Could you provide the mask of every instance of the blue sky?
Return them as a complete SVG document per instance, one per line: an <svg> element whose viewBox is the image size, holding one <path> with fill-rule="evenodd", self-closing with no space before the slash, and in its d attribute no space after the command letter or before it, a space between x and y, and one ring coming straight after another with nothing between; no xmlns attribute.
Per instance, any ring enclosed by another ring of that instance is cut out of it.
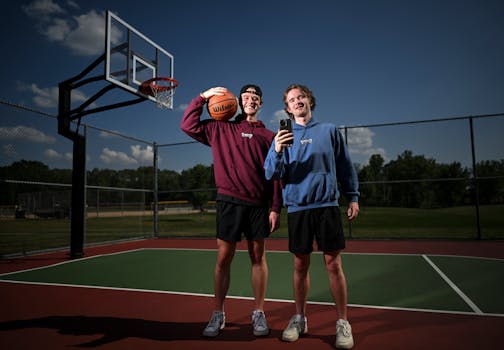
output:
<svg viewBox="0 0 504 350"><path fill-rule="evenodd" d="M244 83L254 83L263 87L264 105L260 117L269 129L276 130L283 108L282 93L288 85L295 82L309 85L318 100L314 118L341 126L349 126L498 113L504 113L504 2L499 0L371 0L253 1L249 2L176 0L164 1L103 0L99 1L30 0L3 2L0 41L2 54L0 99L57 115L58 83L79 73L104 52L105 10L111 10L175 56L174 74L181 86L176 90L173 110L158 110L152 102L86 116L82 122L160 144L167 144L191 141L178 127L185 107L199 92L213 86L225 86L236 93ZM393 160L405 149L445 162L457 161L470 164L467 121L424 125L357 129L350 134L352 158L363 165L372 153L381 153L386 160ZM37 159L56 167L70 167L71 142L57 134L54 121L0 105L0 139L2 166L18 159ZM148 145L133 141L123 142L95 130L88 134L88 168L101 167L122 168L149 165L153 151ZM504 159L504 118L477 121L476 137L480 159ZM197 144L164 148L160 152L162 168L181 170L198 163L211 164L209 149ZM96 102L98 106L123 101L131 96L120 90ZM79 90L76 96L84 99L96 92L89 88Z"/></svg>

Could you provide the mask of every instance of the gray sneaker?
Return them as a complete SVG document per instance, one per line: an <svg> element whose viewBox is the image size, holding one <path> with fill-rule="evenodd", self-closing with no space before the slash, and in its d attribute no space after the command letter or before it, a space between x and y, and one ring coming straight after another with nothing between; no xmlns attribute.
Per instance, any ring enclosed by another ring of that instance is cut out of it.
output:
<svg viewBox="0 0 504 350"><path fill-rule="evenodd" d="M345 320L341 319L337 321L336 328L336 338L335 347L339 349L350 349L354 346L354 342L352 334L352 329L350 323Z"/></svg>
<svg viewBox="0 0 504 350"><path fill-rule="evenodd" d="M225 313L220 311L214 311L212 315L211 319L206 327L203 332L203 336L208 337L215 337L219 335L221 328L222 330L225 326Z"/></svg>
<svg viewBox="0 0 504 350"><path fill-rule="evenodd" d="M252 314L252 316L253 332L254 336L265 336L269 335L270 331L268 326L264 312L260 310L254 310Z"/></svg>
<svg viewBox="0 0 504 350"><path fill-rule="evenodd" d="M299 336L308 332L307 321L306 317L296 314L291 318L287 327L282 334L282 340L292 342L298 340Z"/></svg>

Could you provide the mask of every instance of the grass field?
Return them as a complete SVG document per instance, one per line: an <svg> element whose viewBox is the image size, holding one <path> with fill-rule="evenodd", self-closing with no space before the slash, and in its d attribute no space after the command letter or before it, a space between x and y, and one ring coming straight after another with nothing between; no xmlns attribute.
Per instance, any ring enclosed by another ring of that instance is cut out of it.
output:
<svg viewBox="0 0 504 350"><path fill-rule="evenodd" d="M477 239L476 213L474 207L461 207L438 209L422 209L363 207L357 221L352 224L351 230L352 238L390 238L447 239ZM0 224L0 256L69 246L70 240L70 219L1 219ZM153 221L151 216L118 216L114 217L91 217L86 220L86 244L142 237L149 237L153 235ZM195 237L213 237L215 233L215 213L208 213L159 215L158 232L160 237L180 236ZM481 206L480 215L482 239L504 239L504 205ZM286 213L284 209L281 219L281 228L272 237L287 237ZM346 224L345 231L348 237L350 229Z"/></svg>

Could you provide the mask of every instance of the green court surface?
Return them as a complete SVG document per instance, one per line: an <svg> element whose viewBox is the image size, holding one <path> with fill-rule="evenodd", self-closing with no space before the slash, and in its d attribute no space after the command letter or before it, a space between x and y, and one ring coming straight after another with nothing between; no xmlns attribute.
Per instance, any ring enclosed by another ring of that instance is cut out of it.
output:
<svg viewBox="0 0 504 350"><path fill-rule="evenodd" d="M447 256L364 254L343 254L343 262L348 284L348 301L351 306L361 306L424 310L504 316L504 286L502 282L504 275L504 260L483 258ZM96 256L36 269L0 275L0 280L39 283L71 285L209 295L213 295L213 272L216 256L216 250L156 249L141 249L120 253ZM269 270L267 298L273 300L293 300L292 277L293 259L291 253L268 251L267 255ZM232 266L231 286L228 295L236 297L253 297L250 282L250 264L247 252L237 251ZM312 253L310 274L311 286L309 302L332 303L327 277L321 253Z"/></svg>

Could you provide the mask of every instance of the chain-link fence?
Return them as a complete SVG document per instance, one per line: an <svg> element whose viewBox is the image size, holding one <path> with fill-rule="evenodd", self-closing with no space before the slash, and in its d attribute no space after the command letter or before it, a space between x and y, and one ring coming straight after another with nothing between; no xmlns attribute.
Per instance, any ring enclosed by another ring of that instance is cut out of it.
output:
<svg viewBox="0 0 504 350"><path fill-rule="evenodd" d="M441 119L374 125L341 127L360 177L361 215L346 231L353 238L402 238L491 239L504 237L504 145L500 135L504 127L504 114ZM149 141L84 124L87 146L85 244L156 236L215 236L215 189L210 148L194 141L168 144ZM0 144L2 155L0 163L0 256L69 246L71 227L72 143L57 134L57 121L55 116L0 100ZM284 215L282 228L274 235L286 237L286 223ZM205 159L189 166L191 159Z"/></svg>
<svg viewBox="0 0 504 350"><path fill-rule="evenodd" d="M504 114L485 115L360 126L343 127L352 157L364 160L358 164L363 215L354 225L354 237L369 237L376 236L409 238L502 238L504 222L498 218L504 211L504 143L499 135L504 129ZM379 225L375 220L368 229L366 211L373 215L378 208L384 216Z"/></svg>

